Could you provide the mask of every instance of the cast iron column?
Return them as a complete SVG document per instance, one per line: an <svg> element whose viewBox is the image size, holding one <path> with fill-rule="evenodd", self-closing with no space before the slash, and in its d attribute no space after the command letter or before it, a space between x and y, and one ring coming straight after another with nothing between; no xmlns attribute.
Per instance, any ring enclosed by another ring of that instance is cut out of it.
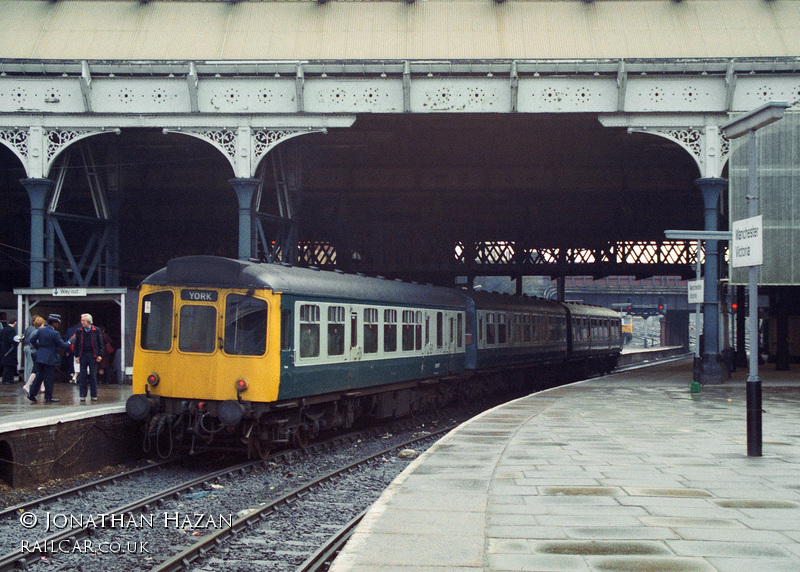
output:
<svg viewBox="0 0 800 572"><path fill-rule="evenodd" d="M720 365L719 332L718 277L719 256L718 251L718 240L706 240L705 245L704 276L703 331L704 344L702 358L702 384L718 384L723 382L723 376ZM725 178L701 178L694 182L703 194L706 231L718 231L718 205L721 192L727 182Z"/></svg>
<svg viewBox="0 0 800 572"><path fill-rule="evenodd" d="M238 260L249 260L257 255L253 246L253 227L252 223L253 215L252 203L254 194L260 183L260 179L250 178L234 178L229 181L237 195L239 207L239 223L238 256Z"/></svg>
<svg viewBox="0 0 800 572"><path fill-rule="evenodd" d="M42 178L27 178L19 180L27 191L31 205L31 232L30 255L30 288L45 288L45 265L46 259L44 255L44 219L46 204L51 191L54 186L54 181Z"/></svg>

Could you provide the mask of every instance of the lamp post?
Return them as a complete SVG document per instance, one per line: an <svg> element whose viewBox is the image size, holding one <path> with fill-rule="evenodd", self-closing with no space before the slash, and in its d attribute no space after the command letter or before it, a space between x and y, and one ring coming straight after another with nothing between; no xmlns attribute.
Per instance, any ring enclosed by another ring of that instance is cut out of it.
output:
<svg viewBox="0 0 800 572"><path fill-rule="evenodd" d="M747 446L748 456L762 456L762 421L761 417L762 399L761 382L758 376L758 295L757 291L758 265L749 265L749 322L748 335L750 347L749 366L749 373L747 381ZM781 119L790 104L783 102L770 102L762 106L731 120L720 126L721 130L728 139L734 139L749 134L748 145L748 213L750 218L757 217L759 208L758 202L756 130Z"/></svg>

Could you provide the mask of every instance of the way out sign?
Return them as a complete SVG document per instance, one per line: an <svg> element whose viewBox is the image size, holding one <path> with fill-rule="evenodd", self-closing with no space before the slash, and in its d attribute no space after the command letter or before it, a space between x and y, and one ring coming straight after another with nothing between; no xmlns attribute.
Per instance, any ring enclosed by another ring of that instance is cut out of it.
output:
<svg viewBox="0 0 800 572"><path fill-rule="evenodd" d="M733 268L756 266L762 265L763 261L763 234L762 215L734 222L732 224L731 263Z"/></svg>

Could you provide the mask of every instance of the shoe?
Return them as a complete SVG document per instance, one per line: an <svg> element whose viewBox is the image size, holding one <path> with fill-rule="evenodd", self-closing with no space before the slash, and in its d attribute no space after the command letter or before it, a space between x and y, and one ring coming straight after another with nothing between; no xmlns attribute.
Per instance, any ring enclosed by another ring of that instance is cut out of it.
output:
<svg viewBox="0 0 800 572"><path fill-rule="evenodd" d="M91 400L94 401L98 401L98 398L96 397L92 397Z"/></svg>
<svg viewBox="0 0 800 572"><path fill-rule="evenodd" d="M58 402L61 400L56 398L52 398L44 401L49 402Z"/></svg>
<svg viewBox="0 0 800 572"><path fill-rule="evenodd" d="M33 403L37 403L37 399L29 394L28 392L26 395L27 399Z"/></svg>

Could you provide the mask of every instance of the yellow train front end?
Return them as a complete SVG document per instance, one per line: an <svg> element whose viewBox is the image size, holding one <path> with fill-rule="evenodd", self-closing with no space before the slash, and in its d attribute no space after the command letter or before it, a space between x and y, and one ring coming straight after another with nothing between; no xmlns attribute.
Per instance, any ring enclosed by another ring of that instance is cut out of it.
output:
<svg viewBox="0 0 800 572"><path fill-rule="evenodd" d="M131 417L148 423L147 432L155 437L168 430L175 435L190 435L192 450L198 445L197 438L206 445L220 432L243 434L247 431L247 419L253 417L254 408L276 401L278 395L280 372L280 335L281 325L280 296L267 289L246 289L143 284L140 291L136 346L133 367L133 396L128 400L127 411ZM184 429L175 431L176 425Z"/></svg>

